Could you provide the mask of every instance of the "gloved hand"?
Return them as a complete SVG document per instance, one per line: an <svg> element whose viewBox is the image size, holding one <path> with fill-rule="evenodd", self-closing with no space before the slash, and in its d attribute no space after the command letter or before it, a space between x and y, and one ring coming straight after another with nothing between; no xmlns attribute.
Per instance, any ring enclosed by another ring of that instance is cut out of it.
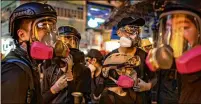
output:
<svg viewBox="0 0 201 104"><path fill-rule="evenodd" d="M72 68L74 64L73 62L73 58L72 55L70 55L66 58L61 60L64 60L62 61L66 62L67 66L65 67L65 71L64 72L66 73L67 81L72 81L73 79Z"/></svg>
<svg viewBox="0 0 201 104"><path fill-rule="evenodd" d="M138 82L137 86L135 86L133 87L134 91L139 92L147 91L151 89L151 83L147 83L142 80L143 79L138 78Z"/></svg>
<svg viewBox="0 0 201 104"><path fill-rule="evenodd" d="M66 87L67 87L67 79L66 75L62 75L50 89L53 94L56 94L57 93Z"/></svg>

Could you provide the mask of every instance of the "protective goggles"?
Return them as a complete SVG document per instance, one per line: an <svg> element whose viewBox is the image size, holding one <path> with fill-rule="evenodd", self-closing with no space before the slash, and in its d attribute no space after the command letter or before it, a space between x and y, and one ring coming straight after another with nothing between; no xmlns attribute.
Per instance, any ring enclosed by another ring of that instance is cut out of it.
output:
<svg viewBox="0 0 201 104"><path fill-rule="evenodd" d="M184 11L178 10L180 11L175 11L164 13L160 16L160 22L159 33L157 42L157 46L159 47L162 45L168 45L172 48L174 53L174 57L178 57L182 55L183 53L184 52L199 44L200 44L200 38L201 38L200 34L201 26L200 28L201 22L201 21L200 17L196 14L192 12Z"/></svg>

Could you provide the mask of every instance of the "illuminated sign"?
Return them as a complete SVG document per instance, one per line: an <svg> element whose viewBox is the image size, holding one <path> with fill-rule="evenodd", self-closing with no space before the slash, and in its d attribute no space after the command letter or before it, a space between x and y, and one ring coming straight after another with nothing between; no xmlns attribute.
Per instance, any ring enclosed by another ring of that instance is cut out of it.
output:
<svg viewBox="0 0 201 104"><path fill-rule="evenodd" d="M5 55L6 56L10 51L11 50L15 48L15 46L14 42L12 38L1 38L1 53Z"/></svg>
<svg viewBox="0 0 201 104"><path fill-rule="evenodd" d="M87 10L87 26L88 28L92 28L99 29L101 25L102 24L104 23L109 16L109 15L111 12L111 7L107 6L100 5L91 3L90 3L86 6L88 7Z"/></svg>

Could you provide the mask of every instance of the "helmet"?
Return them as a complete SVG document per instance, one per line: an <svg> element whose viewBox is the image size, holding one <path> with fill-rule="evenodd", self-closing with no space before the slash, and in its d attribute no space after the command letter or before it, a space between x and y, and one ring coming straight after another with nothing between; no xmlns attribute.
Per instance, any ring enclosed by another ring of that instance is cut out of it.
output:
<svg viewBox="0 0 201 104"><path fill-rule="evenodd" d="M152 49L152 45L149 39L142 39L141 42L141 46L143 50L147 52L151 49Z"/></svg>
<svg viewBox="0 0 201 104"><path fill-rule="evenodd" d="M35 2L28 2L30 3L26 3L21 5L14 10L11 15L9 19L9 32L10 32L12 37L15 39L14 37L16 37L14 32L16 23L15 22L16 20L21 19L28 18L33 19L43 17L50 17L54 19L56 22L57 16L55 9L51 6L47 4L43 4Z"/></svg>
<svg viewBox="0 0 201 104"><path fill-rule="evenodd" d="M186 51L197 45L201 44L201 2L199 2L196 0L163 0L163 5L161 15L160 13L159 34L157 40L153 40L156 41L157 41L157 47L161 47L165 45L169 45L173 50L173 54L176 58L180 56Z"/></svg>
<svg viewBox="0 0 201 104"><path fill-rule="evenodd" d="M141 43L141 47L143 47L147 46L152 45L150 41L148 40L150 39L142 39Z"/></svg>
<svg viewBox="0 0 201 104"><path fill-rule="evenodd" d="M119 71L123 71L120 69L125 68L134 68L140 65L141 63L140 57L136 55L136 56L129 55L120 53L114 53L112 54L106 58L103 64L103 66L102 73L104 77L108 77L109 73L108 73L110 69L114 69Z"/></svg>
<svg viewBox="0 0 201 104"><path fill-rule="evenodd" d="M77 48L78 50L79 46L79 42L81 38L81 36L79 32L73 27L69 26L62 26L58 28L59 36L60 39L63 43L68 45L70 49L71 48Z"/></svg>
<svg viewBox="0 0 201 104"><path fill-rule="evenodd" d="M118 53L114 53L112 54L106 58L103 64L102 73L103 77L106 78L105 83L106 86L108 87L112 87L116 85L117 83L116 81L112 80L113 79L117 80L118 80L121 75L125 75L131 78L136 79L137 79L137 74L136 70L132 69L138 67L141 63L140 57L136 55L136 56L129 55ZM109 78L113 78L111 79Z"/></svg>

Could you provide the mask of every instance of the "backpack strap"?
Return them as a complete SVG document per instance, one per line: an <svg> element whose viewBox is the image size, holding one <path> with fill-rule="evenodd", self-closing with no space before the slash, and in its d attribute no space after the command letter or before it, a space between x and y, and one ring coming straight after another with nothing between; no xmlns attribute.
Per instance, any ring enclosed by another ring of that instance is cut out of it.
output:
<svg viewBox="0 0 201 104"><path fill-rule="evenodd" d="M21 60L14 57L15 56L10 56L9 59L3 61L2 64L2 68L6 65L12 63L18 66L19 67L28 74L30 80L29 83L29 90L27 92L27 100L26 98L27 102L27 103L31 103L31 99L33 95L33 91L35 90L34 86L33 75L31 69L28 64Z"/></svg>

